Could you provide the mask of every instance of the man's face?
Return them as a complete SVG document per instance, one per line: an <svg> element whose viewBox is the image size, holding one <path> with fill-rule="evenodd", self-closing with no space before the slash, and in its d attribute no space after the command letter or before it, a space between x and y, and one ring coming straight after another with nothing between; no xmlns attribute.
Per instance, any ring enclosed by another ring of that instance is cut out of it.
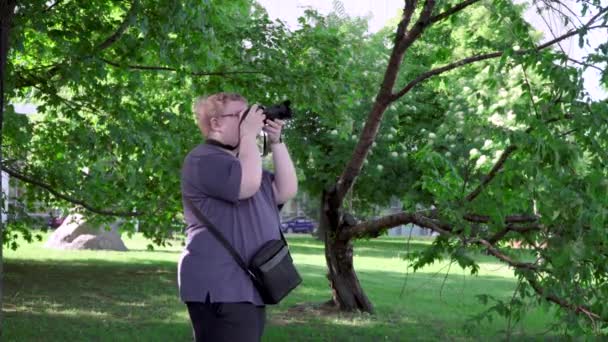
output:
<svg viewBox="0 0 608 342"><path fill-rule="evenodd" d="M220 121L222 128L224 143L231 145L235 145L239 142L240 134L239 126L241 118L244 114L243 110L247 108L247 103L240 101L229 101L225 106L221 112L218 116L218 120Z"/></svg>

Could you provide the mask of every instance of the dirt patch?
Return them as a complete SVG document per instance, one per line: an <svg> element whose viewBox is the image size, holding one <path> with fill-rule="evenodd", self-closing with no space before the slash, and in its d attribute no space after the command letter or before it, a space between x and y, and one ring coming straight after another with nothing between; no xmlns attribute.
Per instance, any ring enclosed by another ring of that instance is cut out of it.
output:
<svg viewBox="0 0 608 342"><path fill-rule="evenodd" d="M274 312L270 318L270 322L274 325L283 325L296 324L308 322L312 318L330 318L334 317L345 318L353 318L358 317L362 314L359 312L342 312L331 302L325 302L321 303L299 303L287 308L287 310L279 312Z"/></svg>

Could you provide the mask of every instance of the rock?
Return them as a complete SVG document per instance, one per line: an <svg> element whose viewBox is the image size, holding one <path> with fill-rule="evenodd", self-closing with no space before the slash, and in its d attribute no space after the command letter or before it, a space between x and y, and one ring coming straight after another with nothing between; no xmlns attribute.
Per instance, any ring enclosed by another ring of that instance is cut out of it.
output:
<svg viewBox="0 0 608 342"><path fill-rule="evenodd" d="M55 230L46 243L45 247L49 248L71 250L81 250L85 249L92 250L103 250L128 251L120 236L118 229L121 223L120 220L110 225L111 229L109 231L102 227L94 227L87 223L81 214L75 213L68 216L59 227Z"/></svg>

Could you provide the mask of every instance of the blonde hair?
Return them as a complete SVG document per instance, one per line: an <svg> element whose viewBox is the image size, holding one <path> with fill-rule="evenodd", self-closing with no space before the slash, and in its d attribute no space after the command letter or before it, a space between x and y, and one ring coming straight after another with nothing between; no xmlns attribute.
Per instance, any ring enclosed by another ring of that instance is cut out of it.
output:
<svg viewBox="0 0 608 342"><path fill-rule="evenodd" d="M205 138L209 133L211 118L218 116L227 103L234 101L239 101L247 104L247 100L241 95L236 93L221 92L207 96L200 96L196 98L192 106L192 110L197 120L198 127Z"/></svg>

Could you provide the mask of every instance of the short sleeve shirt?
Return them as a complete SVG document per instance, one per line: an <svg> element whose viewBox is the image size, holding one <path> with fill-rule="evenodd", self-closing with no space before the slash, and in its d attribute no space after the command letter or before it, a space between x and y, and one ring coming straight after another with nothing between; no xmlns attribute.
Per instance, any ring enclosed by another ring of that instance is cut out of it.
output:
<svg viewBox="0 0 608 342"><path fill-rule="evenodd" d="M178 281L181 300L185 302L204 302L209 294L210 302L247 302L263 306L263 302L247 275L239 266L229 253L193 214L191 205L196 206L230 243L247 264L258 249L267 241L281 238L279 231L280 223L277 205L272 188L274 174L264 169L260 188L252 197L239 200L239 196L242 170L240 162L237 158L214 145L202 144L192 150L186 157L182 167L181 186L187 237L186 244L178 266Z"/></svg>

